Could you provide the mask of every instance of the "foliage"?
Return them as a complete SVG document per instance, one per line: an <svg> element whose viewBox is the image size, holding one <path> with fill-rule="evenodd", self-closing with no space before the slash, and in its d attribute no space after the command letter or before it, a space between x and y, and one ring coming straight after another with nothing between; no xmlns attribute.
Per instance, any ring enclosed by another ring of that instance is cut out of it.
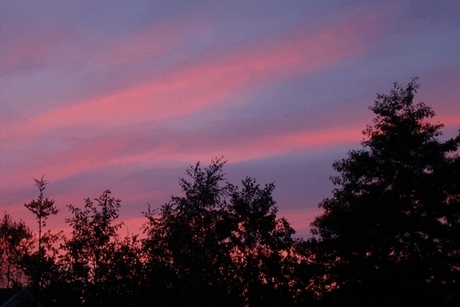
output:
<svg viewBox="0 0 460 307"><path fill-rule="evenodd" d="M0 288L7 288L25 286L28 281L22 267L22 261L26 254L30 254L33 247L33 236L31 231L22 220L18 222L13 221L10 215L5 212L0 222Z"/></svg>
<svg viewBox="0 0 460 307"><path fill-rule="evenodd" d="M267 306L292 305L294 301L294 291L290 286L293 281L293 267L295 263L294 246L296 242L292 237L294 231L285 218L277 218L277 210L272 195L274 188L274 184L269 184L262 188L251 178L247 177L242 183L242 191L236 190L232 193L231 202L229 209L233 223L230 238L232 245L231 251L236 269L236 275L239 281L240 293L244 293L244 306L256 306L263 305Z"/></svg>
<svg viewBox="0 0 460 307"><path fill-rule="evenodd" d="M226 214L227 198L233 188L230 184L220 184L224 178L221 169L224 163L216 159L209 168L202 169L199 163L187 170L187 175L192 178L191 182L181 177L180 184L185 196L181 197L173 196L170 202L162 206L159 211L149 211L144 214L149 221L145 226L145 231L149 237L143 242L150 258L150 266L153 271L149 274L153 280L159 277L155 274L161 272L166 275L167 283L163 285L168 291L165 301L173 301L177 305L182 305L188 302L192 305L202 304L207 305L230 304L235 298L229 295L230 291L224 281L227 276L231 277L231 256L229 250L225 245L229 244L226 240L229 234L228 225L229 221Z"/></svg>
<svg viewBox="0 0 460 307"><path fill-rule="evenodd" d="M105 190L99 198L95 199L96 204L89 198L85 200L84 208L79 208L72 205L67 205L73 216L65 221L72 227L72 236L64 242L62 249L64 253L60 262L62 273L61 282L74 290L74 296L75 304L98 305L109 305L107 302L111 295L116 298L120 292L127 289L120 289L119 280L123 278L131 279L129 268L124 267L132 262L131 248L133 242L128 238L121 242L117 232L123 224L114 222L119 216L120 200L110 197L110 190ZM123 274L120 273L119 269L124 270ZM120 263L124 264L121 268ZM134 284L135 280L130 282Z"/></svg>
<svg viewBox="0 0 460 307"><path fill-rule="evenodd" d="M390 305L414 305L418 302L426 304L430 302L437 305L459 303L459 265L460 167L460 158L455 153L460 143L460 136L444 141L439 140L442 124L428 121L434 116L434 111L423 103L414 104L413 99L419 86L414 78L406 87L395 84L389 95L378 95L372 110L376 115L373 123L363 132L366 138L362 143L363 149L350 151L347 158L334 163L333 168L341 174L331 178L336 187L333 192L333 197L325 199L319 205L325 211L312 222L312 232L319 238L317 259L324 269L324 276L318 276L317 282L323 285L324 297L340 303L368 304L373 301L385 302Z"/></svg>
<svg viewBox="0 0 460 307"><path fill-rule="evenodd" d="M214 159L209 167L203 168L198 163L186 171L191 181L181 178L180 182L184 195L181 197L173 196L170 202L162 206L159 211L149 211L144 214L149 220L145 227L148 238L143 242L150 258L150 266L155 269L152 279L158 278L154 273L163 272L167 277L165 286L170 295L163 299L167 305L196 305L211 306L224 305L228 306L243 305L255 306L259 304L278 305L285 297L285 292L289 292L289 257L294 241L291 236L294 232L285 219L277 219L275 203L272 198L273 184L260 188L251 177L244 180L242 190L226 182L222 170L224 163L221 159Z"/></svg>

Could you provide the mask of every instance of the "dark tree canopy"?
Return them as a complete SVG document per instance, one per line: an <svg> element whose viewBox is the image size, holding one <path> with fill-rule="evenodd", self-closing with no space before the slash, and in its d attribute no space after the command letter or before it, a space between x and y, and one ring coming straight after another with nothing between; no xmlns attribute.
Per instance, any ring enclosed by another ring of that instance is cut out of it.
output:
<svg viewBox="0 0 460 307"><path fill-rule="evenodd" d="M202 168L199 163L189 169L187 173L191 180L181 178L180 182L184 195L180 197L175 196L158 211L149 211L144 214L150 220L145 229L148 236L145 242L151 261L152 274L161 272L168 276L166 287L170 292L165 305L212 306L239 306L243 305L256 306L260 305L271 306L293 303L294 291L290 285L290 255L295 241L291 237L294 231L285 220L276 217L277 210L272 197L274 185L270 184L262 188L251 177L243 180L241 189L226 182L222 170L224 163L221 159L215 159L208 168Z"/></svg>
<svg viewBox="0 0 460 307"><path fill-rule="evenodd" d="M372 125L367 126L362 149L348 152L348 158L336 162L332 165L339 175L331 178L336 187L331 198L324 199L319 206L325 210L312 224L312 233L317 236L319 247L317 259L324 268L324 277L318 278L318 282L335 290L326 292L325 297L342 304L346 302L361 304L372 302L385 302L391 305L414 305L418 302L453 305L459 303L460 283L460 239L460 159L456 153L460 142L460 136L444 141L439 139L443 125L430 120L435 115L432 109L423 103L414 103L414 97L419 86L414 78L406 87L396 84L388 95L378 95L374 105L370 108L376 115Z"/></svg>
<svg viewBox="0 0 460 307"><path fill-rule="evenodd" d="M29 280L21 267L22 261L25 256L31 253L34 242L31 230L27 227L23 221L14 222L9 214L5 213L0 221L0 288L7 288L25 286Z"/></svg>

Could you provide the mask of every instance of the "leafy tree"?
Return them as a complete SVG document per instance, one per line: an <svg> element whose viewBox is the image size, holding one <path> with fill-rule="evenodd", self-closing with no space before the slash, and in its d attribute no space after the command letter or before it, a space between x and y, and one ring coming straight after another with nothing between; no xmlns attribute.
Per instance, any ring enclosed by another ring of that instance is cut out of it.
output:
<svg viewBox="0 0 460 307"><path fill-rule="evenodd" d="M292 287L297 261L294 247L299 241L291 238L295 232L285 218L277 218L277 208L272 196L275 187L273 183L261 188L254 179L247 177L242 183L242 190L235 189L231 196L229 210L232 221L232 225L230 238L232 259L236 268L236 276L239 282L241 296L243 297L245 306L272 306L293 305L296 301L296 293L298 289Z"/></svg>
<svg viewBox="0 0 460 307"><path fill-rule="evenodd" d="M145 294L142 290L146 281L144 274L144 257L139 240L137 239L137 235L127 236L122 240L116 240L115 250L112 256L112 268L107 275L106 287L108 295L105 305L110 306L120 305L127 306L140 306L151 305L152 301L146 301Z"/></svg>
<svg viewBox="0 0 460 307"><path fill-rule="evenodd" d="M111 191L107 190L96 200L96 204L89 198L85 199L85 204L83 208L79 208L72 205L67 206L74 217L65 220L73 228L71 238L65 240L63 247L65 254L62 260L62 264L64 267L64 277L69 284L78 292L78 297L82 303L92 304L101 303L96 299L102 296L104 286L110 273L115 247L117 236L117 230L121 227L121 223L113 223L118 216L120 201L110 196Z"/></svg>
<svg viewBox="0 0 460 307"><path fill-rule="evenodd" d="M293 302L294 292L289 290L289 283L293 260L292 253L294 241L291 236L294 232L285 219L276 218L277 209L271 195L275 185L270 184L262 188L251 178L244 179L242 190L225 181L222 169L225 162L220 159L214 159L209 167L203 168L198 163L186 171L191 180L181 178L179 182L185 195L181 197L173 196L169 202L156 211L150 210L144 214L148 219L145 229L148 238L144 241L144 247L149 258L148 266L150 283L165 289L162 302L164 305L215 306L234 306L283 305Z"/></svg>
<svg viewBox="0 0 460 307"><path fill-rule="evenodd" d="M179 181L185 196L181 197L173 196L170 202L162 206L159 211L149 211L144 214L149 219L145 228L148 238L144 242L146 251L150 258L149 265L150 284L165 287L164 300L164 305L203 305L208 306L233 304L227 285L221 277L226 276L232 277L229 271L231 267L231 255L225 245L230 231L227 226L228 220L225 212L227 204L226 200L232 189L232 185L220 183L224 178L221 169L224 163L220 160L215 160L209 168L202 169L199 163L187 170L187 175L192 178L191 183L182 177ZM158 282L157 278L164 278L165 283Z"/></svg>
<svg viewBox="0 0 460 307"><path fill-rule="evenodd" d="M460 281L460 158L456 153L460 144L460 135L445 141L439 139L443 125L429 120L435 115L430 106L413 101L418 88L417 79L413 79L406 87L396 84L388 95L378 95L374 105L370 108L376 115L372 125L368 125L364 131L365 139L362 143L363 149L350 151L347 158L334 163L333 167L340 175L331 178L336 187L333 191L333 197L325 199L318 205L325 210L312 224L312 232L316 237L316 259L324 268L322 275L318 276L317 282L323 289L324 299L342 305L349 303L360 305L368 305L374 302L395 306L423 304L444 305L459 305Z"/></svg>
<svg viewBox="0 0 460 307"><path fill-rule="evenodd" d="M0 222L0 288L7 288L25 286L28 282L27 277L24 273L22 266L22 261L25 256L30 254L33 246L33 236L31 231L22 220L18 222L13 221L10 215L5 212Z"/></svg>
<svg viewBox="0 0 460 307"><path fill-rule="evenodd" d="M60 261L60 277L48 289L49 299L59 305L65 305L72 304L76 306L83 305L91 306L95 305L108 306L120 305L130 306L136 303L138 290L142 281L141 277L142 263L140 257L140 248L136 236L126 238L121 241L118 231L123 224L115 222L119 215L120 200L110 197L110 190L105 190L99 198L95 199L96 203L89 198L85 200L84 208L79 208L72 205L67 205L73 216L65 221L72 227L72 233L70 238L66 239L62 247L63 254Z"/></svg>

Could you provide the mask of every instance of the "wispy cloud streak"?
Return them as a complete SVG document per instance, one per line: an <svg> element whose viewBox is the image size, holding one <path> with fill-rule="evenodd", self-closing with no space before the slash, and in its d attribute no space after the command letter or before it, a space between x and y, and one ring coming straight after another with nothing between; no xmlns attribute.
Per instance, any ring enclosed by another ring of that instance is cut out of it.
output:
<svg viewBox="0 0 460 307"><path fill-rule="evenodd" d="M325 30L312 36L302 36L275 42L269 42L222 56L209 59L143 85L60 107L41 114L27 122L8 129L1 134L3 138L7 136L14 136L24 139L54 129L83 126L100 127L107 127L140 122L161 120L195 112L220 102L232 96L257 87L266 86L276 81L291 77L314 72L332 65L354 53L359 52L359 43L352 27L340 25L334 28Z"/></svg>

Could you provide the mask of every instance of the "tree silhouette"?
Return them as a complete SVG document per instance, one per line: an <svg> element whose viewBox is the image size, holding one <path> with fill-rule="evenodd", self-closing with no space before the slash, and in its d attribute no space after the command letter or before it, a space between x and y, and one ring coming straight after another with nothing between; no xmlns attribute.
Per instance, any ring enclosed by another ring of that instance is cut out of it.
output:
<svg viewBox="0 0 460 307"><path fill-rule="evenodd" d="M44 176L39 180L34 178L36 185L39 189L39 196L37 200L32 200L31 202L24 204L27 209L33 213L36 217L38 224L38 237L39 255L43 254L42 241L42 228L46 226L46 221L49 215L53 215L57 214L59 210L55 207L54 200L48 198L44 198L44 192L46 185L50 182L44 180Z"/></svg>
<svg viewBox="0 0 460 307"><path fill-rule="evenodd" d="M122 223L115 222L119 214L120 200L110 197L110 190L106 190L93 202L90 198L85 199L85 206L81 208L71 205L67 206L73 216L65 220L72 228L71 238L59 237L61 242L59 250L49 258L49 272L47 272L46 281L36 300L47 306L137 306L142 305L143 299L140 295L143 282L143 267L141 247L136 235L121 239L118 230L122 227ZM28 267L30 272L37 265L32 261ZM58 240L50 241L43 241L48 244L55 244ZM52 249L47 245L46 250Z"/></svg>
<svg viewBox="0 0 460 307"><path fill-rule="evenodd" d="M23 221L16 222L12 220L10 215L5 212L2 219L0 221L0 288L7 288L25 286L28 281L26 276L23 271L22 264L23 258L30 253L33 246L33 236L31 230L27 227Z"/></svg>
<svg viewBox="0 0 460 307"><path fill-rule="evenodd" d="M179 182L185 195L181 197L173 196L169 202L156 211L150 210L144 214L148 219L145 229L148 238L144 241L145 251L149 258L150 283L165 289L162 298L163 305L172 306L258 306L262 304L266 306L276 306L294 303L294 297L298 289L292 289L293 268L297 260L293 256L295 240L291 237L294 231L286 220L277 218L277 209L271 195L275 187L272 183L262 188L250 177L242 181L242 190L226 181L222 169L225 162L220 159L214 159L209 167L203 168L198 163L187 170L187 174L192 180L181 178Z"/></svg>
<svg viewBox="0 0 460 307"><path fill-rule="evenodd" d="M110 290L108 287L110 279L115 278L112 271L117 269L113 260L117 250L118 230L122 224L114 222L119 216L120 200L110 197L110 190L105 190L99 198L95 199L96 205L91 199L86 198L84 208L79 208L72 205L67 205L73 216L65 221L72 227L72 234L71 238L67 239L62 247L65 253L61 263L63 267L63 279L77 294L78 303L89 305L95 304L102 305L107 305L107 297Z"/></svg>
<svg viewBox="0 0 460 307"><path fill-rule="evenodd" d="M53 234L50 232L43 234L43 229L46 225L47 218L51 215L56 215L60 211L56 208L54 199L44 198L44 191L49 181L44 180L44 176L39 180L34 178L35 184L39 190L39 196L37 200L33 200L23 205L36 216L38 227L38 249L37 253L25 259L25 264L32 282L32 287L39 289L42 287L42 282L43 274L51 272L54 261L53 257L56 255L56 251L53 245L61 234ZM47 250L53 252L51 258L46 254Z"/></svg>
<svg viewBox="0 0 460 307"><path fill-rule="evenodd" d="M262 305L267 306L294 305L297 289L291 287L294 277L293 270L295 269L296 261L294 247L298 242L291 237L295 232L286 219L277 217L277 208L273 199L272 194L275 187L273 183L261 188L254 179L247 177L242 183L242 190L236 189L232 192L229 210L231 214L233 227L231 233L230 240L232 247L233 260L237 271L235 275L239 278L240 293L244 299L244 306L257 306Z"/></svg>
<svg viewBox="0 0 460 307"><path fill-rule="evenodd" d="M317 279L324 292L324 299L342 305L348 303L359 305L368 305L374 302L396 306L423 304L442 305L459 304L460 282L459 273L460 239L460 158L455 154L460 143L460 136L444 141L439 140L442 124L428 121L435 115L431 108L423 103L414 104L413 100L419 86L414 78L405 88L395 83L393 88L388 95L378 95L374 105L370 108L376 115L373 123L363 132L366 138L362 143L363 149L350 151L347 158L334 163L333 168L341 174L331 178L336 187L331 198L324 199L319 206L325 210L312 224L312 232L317 238L316 259L325 269Z"/></svg>
<svg viewBox="0 0 460 307"><path fill-rule="evenodd" d="M229 250L226 246L230 230L226 224L229 222L226 212L227 198L233 188L229 183L220 184L225 179L222 170L223 162L217 158L208 168L201 168L199 163L187 170L187 174L193 181L180 178L180 184L185 195L181 197L173 196L170 202L164 205L157 211L149 211L144 214L149 219L145 229L148 236L144 243L145 248L150 258L149 262L151 282L157 285L160 271L167 282L161 286L166 287L167 294L164 298L165 305L201 305L205 306L228 305L234 305L235 297L230 295L230 291L225 281L227 277L231 278L231 256Z"/></svg>

